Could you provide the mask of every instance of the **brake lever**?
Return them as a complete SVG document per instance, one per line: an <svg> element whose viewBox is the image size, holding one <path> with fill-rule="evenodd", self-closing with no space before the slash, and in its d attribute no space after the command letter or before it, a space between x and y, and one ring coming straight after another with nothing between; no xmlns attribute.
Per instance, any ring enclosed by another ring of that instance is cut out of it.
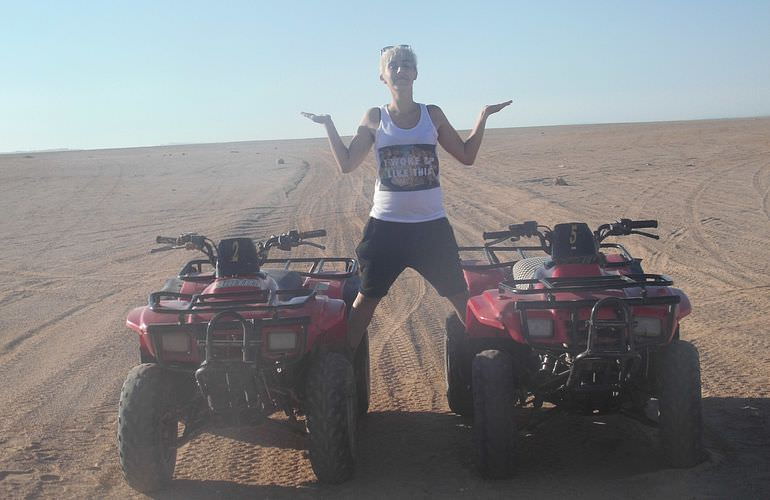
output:
<svg viewBox="0 0 770 500"><path fill-rule="evenodd" d="M519 239L517 237L516 240L512 239L516 237L507 236L505 237L494 240L490 242L486 242L484 243L484 247L490 247L495 245L506 241L507 240L511 239L511 241L515 241Z"/></svg>
<svg viewBox="0 0 770 500"><path fill-rule="evenodd" d="M654 239L658 240L661 236L657 235L636 230L632 230L628 232L630 233L628 234L635 234L640 235Z"/></svg>
<svg viewBox="0 0 770 500"><path fill-rule="evenodd" d="M307 245L312 246L319 249L324 250L327 248L323 245L312 242L305 241L301 241L297 244L302 245Z"/></svg>

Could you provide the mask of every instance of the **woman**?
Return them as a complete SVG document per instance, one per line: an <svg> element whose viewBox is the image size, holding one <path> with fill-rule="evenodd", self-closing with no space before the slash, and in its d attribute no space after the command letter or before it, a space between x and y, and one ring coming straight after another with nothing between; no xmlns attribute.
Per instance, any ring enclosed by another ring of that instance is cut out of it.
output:
<svg viewBox="0 0 770 500"><path fill-rule="evenodd" d="M399 274L407 267L413 267L434 286L440 295L448 298L460 318L464 320L468 296L454 235L444 210L436 148L437 143L464 165L472 165L478 152L488 117L509 105L511 101L484 107L468 139L463 141L438 106L416 103L413 98L413 85L418 75L416 55L408 45L383 47L380 59L380 79L390 90L392 98L390 104L367 111L349 147L344 145L329 115L302 113L306 117L325 126L334 157L343 173L351 172L361 164L374 144L377 156L378 170L372 210L361 241L356 251L361 266L362 284L351 311L348 327L348 340L352 350L358 346L377 306Z"/></svg>

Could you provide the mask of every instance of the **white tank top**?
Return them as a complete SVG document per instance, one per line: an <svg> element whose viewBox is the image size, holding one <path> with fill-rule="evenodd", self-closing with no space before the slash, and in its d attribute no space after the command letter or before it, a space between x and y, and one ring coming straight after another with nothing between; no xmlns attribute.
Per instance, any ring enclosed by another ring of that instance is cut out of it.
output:
<svg viewBox="0 0 770 500"><path fill-rule="evenodd" d="M381 107L381 116L380 123L375 135L375 149L377 157L378 173L370 216L383 221L412 223L430 221L446 216L443 205L443 196L439 181L439 164L436 149L438 132L431 119L426 104L420 104L420 118L416 126L410 129L402 129L394 124L388 112L387 105Z"/></svg>

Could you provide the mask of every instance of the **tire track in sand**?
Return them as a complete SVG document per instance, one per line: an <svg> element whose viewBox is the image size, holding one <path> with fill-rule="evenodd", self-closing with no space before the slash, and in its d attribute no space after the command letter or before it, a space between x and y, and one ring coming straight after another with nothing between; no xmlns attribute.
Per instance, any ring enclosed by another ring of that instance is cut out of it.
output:
<svg viewBox="0 0 770 500"><path fill-rule="evenodd" d="M720 273L725 281L734 286L739 286L747 280L751 283L751 277L744 272L741 265L733 260L727 253L721 251L717 245L712 242L703 227L705 218L701 216L702 205L701 200L707 190L714 185L714 181L744 166L745 163L730 167L728 171L720 171L699 182L694 189L689 192L685 199L684 207L692 229L690 235L700 247L708 253L706 257L712 264L708 271L712 273ZM730 265L729 269L725 270L725 264Z"/></svg>
<svg viewBox="0 0 770 500"><path fill-rule="evenodd" d="M760 207L766 218L770 219L770 185L766 188L762 188L762 177L765 172L770 169L770 166L766 165L759 167L752 177L752 186L760 197Z"/></svg>

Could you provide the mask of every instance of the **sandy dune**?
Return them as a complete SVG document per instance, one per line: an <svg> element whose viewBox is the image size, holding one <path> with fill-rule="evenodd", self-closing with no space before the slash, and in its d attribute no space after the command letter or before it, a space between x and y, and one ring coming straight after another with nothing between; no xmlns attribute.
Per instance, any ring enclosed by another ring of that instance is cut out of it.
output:
<svg viewBox="0 0 770 500"><path fill-rule="evenodd" d="M480 233L532 218L546 224L582 219L593 226L620 217L659 219L661 240L627 238L623 243L644 260L647 271L668 273L690 295L695 310L683 325L683 337L695 343L701 354L708 462L688 470L665 469L653 432L622 418L589 419L558 417L523 435L516 479L485 483L474 471L469 423L449 412L444 396L442 328L448 305L416 273L405 272L383 303L372 326L373 403L361 436L359 468L353 481L333 488L316 484L302 438L277 425L253 430L230 429L203 435L181 449L173 487L158 498L275 497L317 496L462 497L527 495L534 497L770 497L770 229L770 118L713 121L490 130L474 169L441 157L447 209L461 244L480 244ZM0 273L0 497L138 497L122 480L115 447L117 397L126 372L139 360L135 335L124 328L125 314L178 270L190 253L149 254L155 235L196 231L217 239L229 235L265 236L292 228L327 228L328 254L352 255L366 219L373 187L373 162L347 176L338 174L323 139L0 156ZM568 185L553 183L561 175Z"/></svg>

